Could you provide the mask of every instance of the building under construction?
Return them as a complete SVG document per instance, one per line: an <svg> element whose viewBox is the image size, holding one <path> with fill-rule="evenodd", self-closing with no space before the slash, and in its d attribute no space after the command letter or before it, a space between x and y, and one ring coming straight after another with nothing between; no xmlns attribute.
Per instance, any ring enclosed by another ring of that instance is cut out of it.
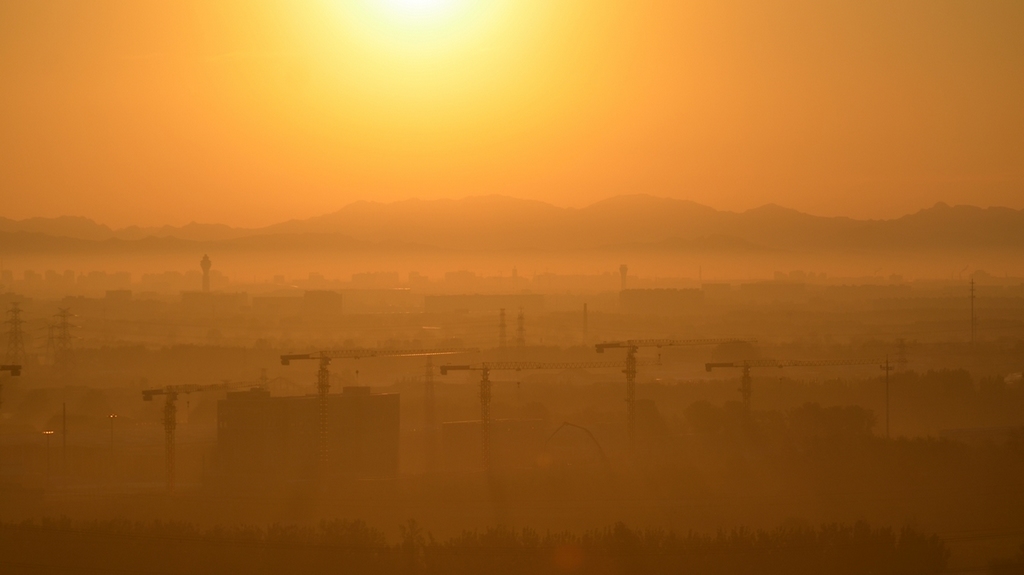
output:
<svg viewBox="0 0 1024 575"><path fill-rule="evenodd" d="M216 465L218 479L229 484L262 484L312 481L318 473L317 452L318 398L314 396L271 397L266 390L256 389L230 393L218 403L217 456ZM399 395L370 393L369 387L344 387L343 393L328 395L327 461L326 476L332 478L370 479L395 477L398 473L399 455Z"/></svg>

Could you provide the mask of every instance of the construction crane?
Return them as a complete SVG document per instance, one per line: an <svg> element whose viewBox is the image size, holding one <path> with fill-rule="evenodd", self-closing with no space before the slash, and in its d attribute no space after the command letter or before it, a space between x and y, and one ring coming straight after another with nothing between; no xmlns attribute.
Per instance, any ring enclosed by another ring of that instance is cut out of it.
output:
<svg viewBox="0 0 1024 575"><path fill-rule="evenodd" d="M151 389L142 391L143 400L152 401L155 396L161 395L165 397L162 421L165 434L166 484L168 494L173 493L175 485L175 456L176 402L179 395L185 395L193 393L213 391L224 391L244 386L259 387L258 382L248 382L224 382L216 384L201 385L195 384L170 385L162 388Z"/></svg>
<svg viewBox="0 0 1024 575"><path fill-rule="evenodd" d="M456 348L413 349L392 349L351 348L347 349L327 350L303 354L288 354L280 356L282 365L287 366L293 361L306 360L319 360L317 378L318 414L317 441L318 464L321 476L326 473L328 458L328 443L327 439L328 421L328 396L330 388L330 378L329 367L332 359L356 359L382 357L426 357L476 352L476 349Z"/></svg>
<svg viewBox="0 0 1024 575"><path fill-rule="evenodd" d="M756 343L757 339L727 338L700 338L696 339L636 339L598 343L594 346L598 354L608 349L625 349L626 353L624 374L626 378L627 435L630 449L634 448L635 440L636 416L635 389L636 389L637 363L636 354L640 348L652 348L714 345L734 343Z"/></svg>
<svg viewBox="0 0 1024 575"><path fill-rule="evenodd" d="M881 365L884 370L886 366L877 360L849 359L799 360L757 359L755 360L746 360L735 362L710 362L705 364L706 371L710 372L716 368L742 368L742 373L740 390L742 397L744 411L749 414L751 407L752 383L749 369L757 367L772 367L776 368L795 367L855 366L860 365Z"/></svg>
<svg viewBox="0 0 1024 575"><path fill-rule="evenodd" d="M440 366L440 375L446 375L450 371L479 371L481 375L479 394L480 398L482 451L484 467L489 474L492 469L491 464L491 443L490 430L491 418L490 413L491 391L490 371L514 371L533 370L611 368L619 367L621 363L608 361L602 362L542 362L520 361L502 361L500 362L486 362L474 365L457 365L447 364ZM657 360L643 362L644 366L658 364Z"/></svg>

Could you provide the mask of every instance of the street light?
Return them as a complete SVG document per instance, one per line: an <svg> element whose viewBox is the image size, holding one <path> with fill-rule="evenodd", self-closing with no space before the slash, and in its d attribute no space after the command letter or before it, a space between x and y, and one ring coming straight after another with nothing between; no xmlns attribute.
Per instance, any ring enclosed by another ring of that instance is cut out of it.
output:
<svg viewBox="0 0 1024 575"><path fill-rule="evenodd" d="M47 455L46 459L47 463L46 482L48 486L50 483L50 474L51 470L50 461L50 439L54 432L53 430L46 430L42 432L46 439L46 443L47 447L46 449Z"/></svg>
<svg viewBox="0 0 1024 575"><path fill-rule="evenodd" d="M115 453L114 450L114 422L118 415L113 413L108 416L110 421L110 469L111 479L113 482L114 472Z"/></svg>

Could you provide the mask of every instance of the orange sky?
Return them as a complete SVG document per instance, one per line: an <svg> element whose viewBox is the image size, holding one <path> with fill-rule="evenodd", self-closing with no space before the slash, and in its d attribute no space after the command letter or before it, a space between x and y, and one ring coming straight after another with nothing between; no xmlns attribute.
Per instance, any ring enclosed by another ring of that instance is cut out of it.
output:
<svg viewBox="0 0 1024 575"><path fill-rule="evenodd" d="M444 5L415 12L415 0L35 0L0 2L0 214L11 218L81 214L114 226L199 221L251 226L330 212L353 200L449 197L498 193L576 206L629 191L684 198L722 209L740 210L772 202L819 214L890 218L939 202L1024 206L1024 1L776 1L432 0Z"/></svg>

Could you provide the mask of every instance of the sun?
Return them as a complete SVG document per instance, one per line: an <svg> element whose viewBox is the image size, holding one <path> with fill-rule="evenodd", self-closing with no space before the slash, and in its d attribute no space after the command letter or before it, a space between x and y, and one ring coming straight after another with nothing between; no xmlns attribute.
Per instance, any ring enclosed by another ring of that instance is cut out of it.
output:
<svg viewBox="0 0 1024 575"><path fill-rule="evenodd" d="M443 11L453 3L449 0L384 0L386 5L392 10L398 13L417 16L433 14Z"/></svg>
<svg viewBox="0 0 1024 575"><path fill-rule="evenodd" d="M388 12L397 17L417 20L441 18L450 15L454 10L457 0L383 0L384 6Z"/></svg>
<svg viewBox="0 0 1024 575"><path fill-rule="evenodd" d="M339 8L344 20L349 23L350 38L358 39L367 46L378 48L396 54L407 53L418 58L433 53L456 51L481 32L483 24L493 20L492 16L497 5L507 0L329 0Z"/></svg>

